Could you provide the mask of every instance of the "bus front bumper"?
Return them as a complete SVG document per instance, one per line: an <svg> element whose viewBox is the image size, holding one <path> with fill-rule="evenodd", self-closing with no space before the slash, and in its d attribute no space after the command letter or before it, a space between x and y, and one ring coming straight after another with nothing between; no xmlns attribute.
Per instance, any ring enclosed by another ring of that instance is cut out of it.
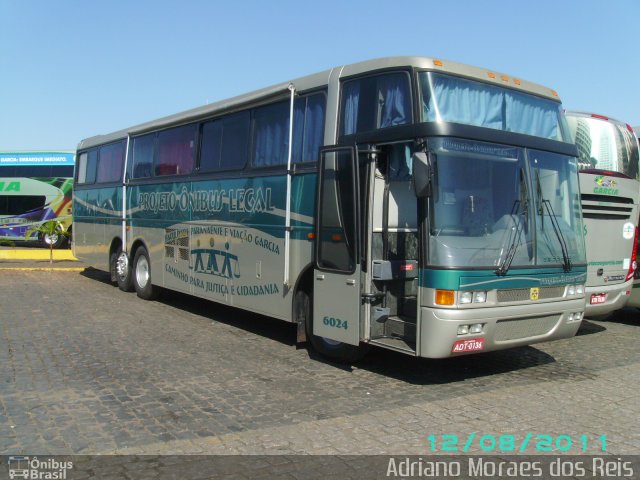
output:
<svg viewBox="0 0 640 480"><path fill-rule="evenodd" d="M541 342L573 337L580 327L582 314L585 304L584 297L560 302L466 309L442 309L421 307L419 342L420 346L419 356L429 358L443 358L465 354L491 351L528 345ZM481 333L459 334L459 327L478 325L482 325ZM580 315L578 320L573 319L576 313Z"/></svg>
<svg viewBox="0 0 640 480"><path fill-rule="evenodd" d="M585 316L590 317L600 315L606 315L622 308L626 305L629 299L630 293L633 287L633 279L621 284L592 287L588 286L585 288L586 296ZM604 298L605 300L601 303L590 303L593 301L597 301Z"/></svg>

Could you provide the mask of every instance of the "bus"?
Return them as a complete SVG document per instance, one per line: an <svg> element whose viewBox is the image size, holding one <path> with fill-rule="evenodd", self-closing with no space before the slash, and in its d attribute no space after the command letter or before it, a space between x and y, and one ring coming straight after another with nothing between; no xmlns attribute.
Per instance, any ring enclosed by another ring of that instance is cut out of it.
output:
<svg viewBox="0 0 640 480"><path fill-rule="evenodd" d="M631 307L640 308L640 269L636 268L634 276L634 282L632 291L628 301L627 306ZM633 128L640 147L640 125ZM640 249L640 235L636 246L637 249Z"/></svg>
<svg viewBox="0 0 640 480"><path fill-rule="evenodd" d="M52 241L54 248L62 247L66 242L65 236L59 235L50 237L28 231L49 220L55 220L59 222L62 229L66 231L70 230L72 225L72 192L75 157L75 152L62 151L36 152L0 152L0 241L5 242L38 240L47 248Z"/></svg>
<svg viewBox="0 0 640 480"><path fill-rule="evenodd" d="M426 57L392 57L342 66L78 143L74 197L73 254L89 264L109 272L122 291L134 289L141 299L154 299L160 288L175 290L297 324L298 337L326 357L345 362L356 361L372 345L420 357L440 358L507 348L574 336L582 321L585 301L586 262L577 172L577 150L570 137L559 98L554 90L494 71Z"/></svg>
<svg viewBox="0 0 640 480"><path fill-rule="evenodd" d="M586 286L587 302L585 315L603 319L627 304L633 287L638 237L638 223L640 196L639 157L638 142L633 130L629 125L606 116L597 114L567 111L566 118L578 150L580 187L588 265Z"/></svg>

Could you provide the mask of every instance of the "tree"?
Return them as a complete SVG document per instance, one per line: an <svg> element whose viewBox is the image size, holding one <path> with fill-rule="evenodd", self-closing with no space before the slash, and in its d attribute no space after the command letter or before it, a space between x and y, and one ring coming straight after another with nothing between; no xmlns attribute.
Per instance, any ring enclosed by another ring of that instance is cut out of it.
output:
<svg viewBox="0 0 640 480"><path fill-rule="evenodd" d="M25 234L25 238L28 238L34 234L38 234L38 236L45 244L49 245L50 251L50 263L53 263L53 247L60 244L60 240L69 236L69 231L64 229L61 223L55 220L49 220L39 225L31 227Z"/></svg>

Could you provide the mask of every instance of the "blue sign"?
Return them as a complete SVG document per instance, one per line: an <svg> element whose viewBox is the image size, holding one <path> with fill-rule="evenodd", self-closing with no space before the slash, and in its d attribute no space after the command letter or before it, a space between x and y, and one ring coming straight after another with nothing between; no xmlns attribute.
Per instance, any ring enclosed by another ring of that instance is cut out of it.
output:
<svg viewBox="0 0 640 480"><path fill-rule="evenodd" d="M71 152L0 152L0 166L39 166L62 165L73 166L75 163L75 153Z"/></svg>

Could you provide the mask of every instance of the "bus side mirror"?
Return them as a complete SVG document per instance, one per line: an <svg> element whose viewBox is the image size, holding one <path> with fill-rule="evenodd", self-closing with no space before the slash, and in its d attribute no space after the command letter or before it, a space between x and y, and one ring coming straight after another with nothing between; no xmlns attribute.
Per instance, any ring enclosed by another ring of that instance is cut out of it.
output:
<svg viewBox="0 0 640 480"><path fill-rule="evenodd" d="M417 152L412 155L412 171L413 185L416 196L419 198L428 197L431 193L431 188L432 166L435 155L431 153Z"/></svg>

